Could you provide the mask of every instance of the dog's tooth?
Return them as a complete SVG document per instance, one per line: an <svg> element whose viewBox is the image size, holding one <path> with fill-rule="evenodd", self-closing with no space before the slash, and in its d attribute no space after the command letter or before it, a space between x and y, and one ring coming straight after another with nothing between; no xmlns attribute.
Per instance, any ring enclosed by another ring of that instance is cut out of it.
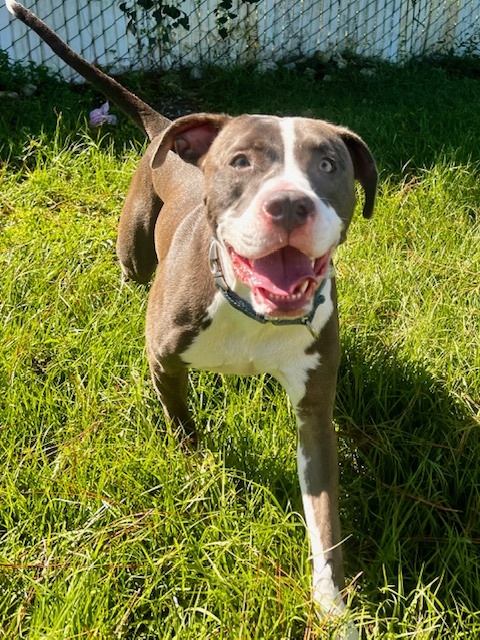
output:
<svg viewBox="0 0 480 640"><path fill-rule="evenodd" d="M307 280L301 285L300 290L300 294L304 294L308 288L309 284L309 281Z"/></svg>
<svg viewBox="0 0 480 640"><path fill-rule="evenodd" d="M287 301L291 302L292 301L299 301L303 296L305 292L308 287L308 282L303 286L301 288L301 292L293 294L285 295L284 296L271 293L269 297L274 301L283 301L283 302Z"/></svg>

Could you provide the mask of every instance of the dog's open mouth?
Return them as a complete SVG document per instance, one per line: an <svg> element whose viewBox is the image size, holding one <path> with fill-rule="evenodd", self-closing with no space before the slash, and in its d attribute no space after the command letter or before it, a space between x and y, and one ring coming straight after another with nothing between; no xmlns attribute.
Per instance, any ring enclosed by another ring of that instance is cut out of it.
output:
<svg viewBox="0 0 480 640"><path fill-rule="evenodd" d="M332 253L332 249L319 258L311 259L296 248L287 246L261 258L250 260L238 254L229 246L229 254L236 277L250 288L253 294L255 305L261 313L275 317L295 317L308 313L314 293L321 282L327 275Z"/></svg>

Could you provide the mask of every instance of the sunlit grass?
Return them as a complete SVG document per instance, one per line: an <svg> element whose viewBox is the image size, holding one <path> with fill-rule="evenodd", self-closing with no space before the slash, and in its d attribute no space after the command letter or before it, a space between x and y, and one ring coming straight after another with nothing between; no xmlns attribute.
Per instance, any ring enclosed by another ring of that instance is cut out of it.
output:
<svg viewBox="0 0 480 640"><path fill-rule="evenodd" d="M310 568L295 465L294 415L281 389L270 378L247 379L192 373L190 396L203 441L198 452L186 456L167 424L151 388L144 350L144 317L148 288L121 284L114 248L117 222L128 183L141 151L139 143L119 144L122 130L92 137L80 116L68 116L52 128L39 124L37 131L12 132L14 154L0 166L0 463L0 628L4 638L142 638L233 639L328 638L332 628L316 617L310 603ZM218 74L205 87L205 101L216 82L219 110L247 110L298 111L302 92L307 109L359 129L375 151L382 173L376 217L368 222L355 217L347 243L337 254L343 357L336 414L341 464L341 514L352 617L363 630L364 638L480 639L479 423L480 405L480 248L479 235L480 171L471 129L478 126L480 86L460 79L388 69L358 88L355 78L336 78L336 85L313 86L311 81L283 73L273 79L277 93L259 92L260 79ZM450 112L423 109L417 128L408 130L412 94L425 100L438 89L448 96ZM376 101L384 100L377 123L372 117ZM396 136L401 121L403 138L396 157Z"/></svg>

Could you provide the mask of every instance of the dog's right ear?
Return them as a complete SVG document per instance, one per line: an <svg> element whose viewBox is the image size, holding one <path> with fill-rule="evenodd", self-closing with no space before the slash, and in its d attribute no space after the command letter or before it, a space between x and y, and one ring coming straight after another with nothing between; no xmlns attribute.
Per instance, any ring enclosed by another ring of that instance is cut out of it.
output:
<svg viewBox="0 0 480 640"><path fill-rule="evenodd" d="M151 161L151 169L158 169L165 160L168 151L173 151L185 161L195 165L200 166L204 157L221 129L230 121L231 117L221 114L210 114L203 113L184 116L177 119L164 131L159 140Z"/></svg>

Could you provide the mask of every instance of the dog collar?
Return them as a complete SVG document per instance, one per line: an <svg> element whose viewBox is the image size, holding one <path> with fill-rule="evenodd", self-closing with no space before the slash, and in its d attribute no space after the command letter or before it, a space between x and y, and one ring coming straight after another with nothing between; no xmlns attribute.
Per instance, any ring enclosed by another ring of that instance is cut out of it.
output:
<svg viewBox="0 0 480 640"><path fill-rule="evenodd" d="M229 287L224 276L221 262L218 250L218 242L216 238L212 237L210 245L209 258L210 267L214 280L216 286L227 302L235 309L241 312L248 317L262 324L270 323L276 326L297 325L304 325L315 339L319 337L313 326L312 322L315 314L319 306L325 302L325 297L322 292L331 274L324 278L314 295L312 309L309 314L296 318L277 318L257 313L249 302L238 295Z"/></svg>

